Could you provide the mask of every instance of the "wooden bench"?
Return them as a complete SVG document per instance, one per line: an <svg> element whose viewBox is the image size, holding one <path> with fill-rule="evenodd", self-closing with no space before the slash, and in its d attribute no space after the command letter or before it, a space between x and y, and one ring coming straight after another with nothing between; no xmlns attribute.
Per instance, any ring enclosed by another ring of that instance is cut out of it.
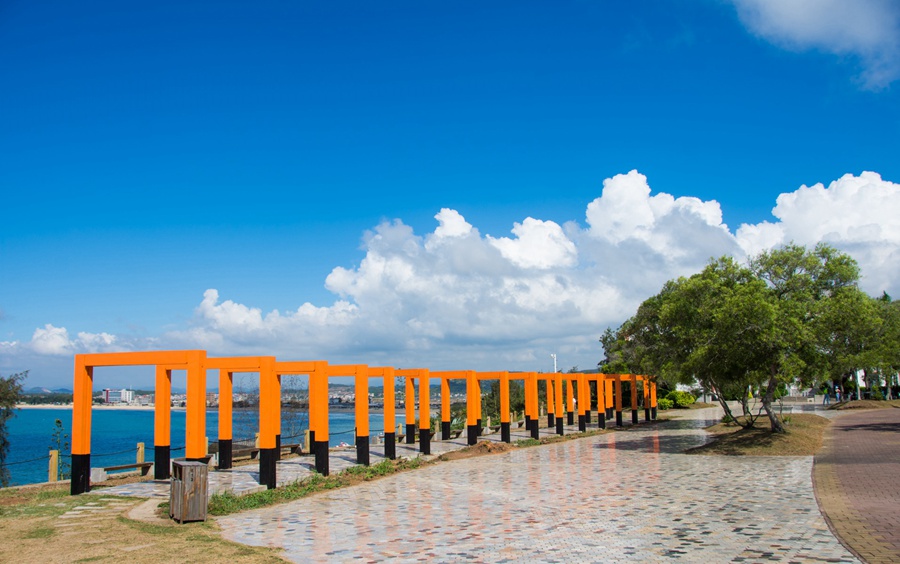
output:
<svg viewBox="0 0 900 564"><path fill-rule="evenodd" d="M140 470L142 476L146 476L149 472L149 471L153 466L153 462L143 462L139 463L128 464L103 467L103 469L106 473L133 469L136 470Z"/></svg>

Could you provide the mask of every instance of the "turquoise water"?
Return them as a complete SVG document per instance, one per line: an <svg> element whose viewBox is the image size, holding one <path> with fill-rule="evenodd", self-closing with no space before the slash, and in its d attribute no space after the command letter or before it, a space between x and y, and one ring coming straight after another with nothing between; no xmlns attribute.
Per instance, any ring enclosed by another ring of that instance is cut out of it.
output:
<svg viewBox="0 0 900 564"><path fill-rule="evenodd" d="M71 433L72 409L18 409L8 423L10 446L6 464L10 472L10 486L47 481L48 453L55 445L51 446L56 420L61 420L66 435ZM126 410L96 409L92 411L91 464L96 467L131 463L135 462L137 442L145 443L145 459L152 462L154 455L153 442L154 414L152 410ZM343 441L353 445L355 418L353 411L330 411L329 416L330 445L336 446ZM233 420L233 437L235 441L242 439L252 440L258 428L258 412L251 409L241 410L235 409ZM286 443L302 442L303 431L308 427L307 413L283 413L282 417L282 441ZM184 456L185 412L173 410L171 420L171 445L173 458ZM207 414L207 435L212 442L216 440L218 428L218 412L210 410ZM371 414L370 419L370 433L376 435L383 431L384 418L382 414ZM401 413L397 418L397 424L404 423ZM69 455L70 449L63 449L62 454Z"/></svg>

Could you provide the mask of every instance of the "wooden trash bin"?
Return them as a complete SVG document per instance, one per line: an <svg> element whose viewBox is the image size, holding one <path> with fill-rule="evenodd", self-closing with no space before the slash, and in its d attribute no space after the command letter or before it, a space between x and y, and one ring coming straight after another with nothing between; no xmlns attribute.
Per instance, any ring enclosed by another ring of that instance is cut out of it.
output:
<svg viewBox="0 0 900 564"><path fill-rule="evenodd" d="M207 516L208 496L208 465L202 462L190 461L173 461L173 470L171 482L169 516L180 523L190 521L205 521Z"/></svg>

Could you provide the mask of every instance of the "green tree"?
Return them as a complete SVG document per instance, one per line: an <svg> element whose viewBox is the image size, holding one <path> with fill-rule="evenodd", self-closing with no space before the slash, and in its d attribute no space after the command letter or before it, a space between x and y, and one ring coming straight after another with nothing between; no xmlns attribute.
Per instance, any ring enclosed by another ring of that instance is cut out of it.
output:
<svg viewBox="0 0 900 564"><path fill-rule="evenodd" d="M824 244L811 251L793 244L783 248L759 254L745 268L728 256L712 261L699 274L667 282L660 293L642 303L635 315L614 332L608 329L601 338L606 354L603 371L644 373L655 375L668 384L699 382L703 387L716 392L728 416L733 419L725 398L741 398L745 418L741 423L750 426L755 420L747 405L747 389L760 388L761 412L766 413L773 431L784 430L771 405L780 391L793 382L810 385L827 373L855 363L877 367L876 359L885 355L885 338L877 339L877 316L856 286L860 271L852 258ZM850 329L840 323L842 313L855 305L863 305Z"/></svg>
<svg viewBox="0 0 900 564"><path fill-rule="evenodd" d="M774 431L784 432L783 426L775 415L772 405L779 384L788 384L796 381L809 386L828 366L815 326L825 301L833 298L846 289L855 288L859 278L859 267L851 257L825 244L820 244L811 252L804 247L792 244L779 249L763 252L751 261L751 268L759 279L767 283L769 302L777 311L774 337L763 350L765 361L763 367L768 377L761 399Z"/></svg>
<svg viewBox="0 0 900 564"><path fill-rule="evenodd" d="M487 417L491 417L492 421L499 422L500 410L500 381L491 381L489 390L482 395L482 415L485 421ZM520 381L509 381L509 389L510 411L522 411L525 407L525 399L524 384Z"/></svg>
<svg viewBox="0 0 900 564"><path fill-rule="evenodd" d="M5 487L9 482L9 473L8 468L4 465L9 451L9 443L6 423L14 414L15 407L22 392L22 384L27 376L28 370L5 377L0 376L0 487Z"/></svg>

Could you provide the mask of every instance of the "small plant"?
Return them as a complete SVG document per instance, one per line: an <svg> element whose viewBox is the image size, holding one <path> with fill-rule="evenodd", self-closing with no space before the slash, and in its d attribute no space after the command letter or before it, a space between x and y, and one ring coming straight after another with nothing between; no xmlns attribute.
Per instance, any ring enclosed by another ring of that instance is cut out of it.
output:
<svg viewBox="0 0 900 564"><path fill-rule="evenodd" d="M55 450L59 452L59 460L57 472L57 479L62 480L70 478L70 464L63 459L63 453L70 449L69 435L65 433L62 421L59 419L55 419L54 428L51 438L51 444L48 450Z"/></svg>
<svg viewBox="0 0 900 564"><path fill-rule="evenodd" d="M675 390L668 393L664 399L671 400L674 408L686 408L697 401L694 396L687 392Z"/></svg>
<svg viewBox="0 0 900 564"><path fill-rule="evenodd" d="M658 410L667 410L672 409L674 405L673 401L667 398L659 398L657 404Z"/></svg>

